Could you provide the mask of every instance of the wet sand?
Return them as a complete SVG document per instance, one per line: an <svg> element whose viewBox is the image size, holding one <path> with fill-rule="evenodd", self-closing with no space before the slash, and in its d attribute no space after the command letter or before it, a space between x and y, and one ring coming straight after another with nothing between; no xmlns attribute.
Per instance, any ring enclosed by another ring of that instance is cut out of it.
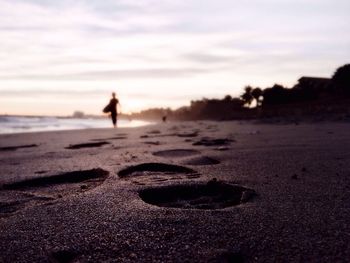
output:
<svg viewBox="0 0 350 263"><path fill-rule="evenodd" d="M81 130L7 135L0 135L0 262L347 262L350 256L350 123L331 122L289 124L255 124L251 122L202 122L169 123L137 128Z"/></svg>

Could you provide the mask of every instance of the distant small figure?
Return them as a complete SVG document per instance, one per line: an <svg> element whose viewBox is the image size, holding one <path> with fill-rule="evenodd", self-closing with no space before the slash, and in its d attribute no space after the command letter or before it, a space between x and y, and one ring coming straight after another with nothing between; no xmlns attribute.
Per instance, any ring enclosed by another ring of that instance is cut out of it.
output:
<svg viewBox="0 0 350 263"><path fill-rule="evenodd" d="M163 116L162 119L163 122L165 123L167 120L167 116Z"/></svg>
<svg viewBox="0 0 350 263"><path fill-rule="evenodd" d="M104 113L108 113L110 112L112 120L114 127L117 127L117 113L118 115L117 107L118 103L120 107L120 105L119 101L116 97L116 93L113 92L112 94L112 98L109 103L103 110Z"/></svg>

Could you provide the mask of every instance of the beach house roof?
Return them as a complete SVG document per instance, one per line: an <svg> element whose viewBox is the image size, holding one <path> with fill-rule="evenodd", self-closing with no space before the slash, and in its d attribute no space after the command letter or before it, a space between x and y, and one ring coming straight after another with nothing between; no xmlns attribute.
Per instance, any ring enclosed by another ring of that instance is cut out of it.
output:
<svg viewBox="0 0 350 263"><path fill-rule="evenodd" d="M298 82L300 83L302 87L308 87L312 88L321 89L325 88L330 84L331 80L330 78L326 78L314 77L302 76L304 77L299 78Z"/></svg>

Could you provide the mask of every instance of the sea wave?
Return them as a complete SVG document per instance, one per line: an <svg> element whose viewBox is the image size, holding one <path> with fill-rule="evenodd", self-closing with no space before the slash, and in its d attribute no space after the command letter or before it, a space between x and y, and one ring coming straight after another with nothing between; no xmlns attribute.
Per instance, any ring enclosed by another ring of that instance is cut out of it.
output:
<svg viewBox="0 0 350 263"><path fill-rule="evenodd" d="M79 129L98 128L105 128L112 127L111 121L109 119L97 118L70 118L48 117L37 117L15 116L0 116L0 134L15 133L33 132L46 131L69 130ZM135 127L147 125L152 123L138 120L118 120L118 127Z"/></svg>

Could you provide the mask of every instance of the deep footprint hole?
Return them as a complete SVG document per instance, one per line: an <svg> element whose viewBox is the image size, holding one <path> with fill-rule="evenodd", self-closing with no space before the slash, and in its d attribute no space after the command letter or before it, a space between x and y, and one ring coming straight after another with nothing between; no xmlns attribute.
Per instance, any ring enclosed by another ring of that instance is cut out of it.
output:
<svg viewBox="0 0 350 263"><path fill-rule="evenodd" d="M223 146L231 144L231 142L234 142L234 140L227 138L211 138L205 137L200 140L196 142L195 142L191 145L198 146Z"/></svg>
<svg viewBox="0 0 350 263"><path fill-rule="evenodd" d="M68 149L74 149L89 148L93 148L100 147L104 145L110 144L111 143L104 141L100 141L102 142L90 143L86 143L78 144L68 145L70 146L64 148Z"/></svg>
<svg viewBox="0 0 350 263"><path fill-rule="evenodd" d="M38 145L36 144L32 144L28 145L24 145L16 146L0 147L0 151L16 151L18 149L27 148L31 148L38 147Z"/></svg>
<svg viewBox="0 0 350 263"><path fill-rule="evenodd" d="M249 189L241 186L215 181L217 180L212 180L205 184L175 185L154 188L144 189L139 192L139 196L144 202L161 207L169 207L185 209L221 209L241 204L251 200L255 194L254 190Z"/></svg>
<svg viewBox="0 0 350 263"><path fill-rule="evenodd" d="M125 136L114 136L116 137L103 138L91 139L91 141L100 142L106 142L106 140L123 140L128 138Z"/></svg>
<svg viewBox="0 0 350 263"><path fill-rule="evenodd" d="M3 185L3 189L11 190L31 188L32 187L41 187L60 184L85 182L84 181L99 179L106 179L109 174L109 172L99 168L95 169L87 170L74 171L51 176L35 178L23 181Z"/></svg>
<svg viewBox="0 0 350 263"><path fill-rule="evenodd" d="M201 157L197 157L184 161L183 164L190 165L198 166L205 165L213 165L220 164L220 161L216 159L210 157L204 156L199 156Z"/></svg>
<svg viewBox="0 0 350 263"><path fill-rule="evenodd" d="M194 170L183 166L169 164L161 163L143 163L141 164L129 167L118 172L118 176L122 178L125 177L137 175L141 173L148 172L170 173L175 173L190 174L197 173Z"/></svg>
<svg viewBox="0 0 350 263"><path fill-rule="evenodd" d="M153 155L163 157L175 158L179 158L189 156L200 154L200 152L196 150L190 149L173 149L169 150L165 150L154 152Z"/></svg>

